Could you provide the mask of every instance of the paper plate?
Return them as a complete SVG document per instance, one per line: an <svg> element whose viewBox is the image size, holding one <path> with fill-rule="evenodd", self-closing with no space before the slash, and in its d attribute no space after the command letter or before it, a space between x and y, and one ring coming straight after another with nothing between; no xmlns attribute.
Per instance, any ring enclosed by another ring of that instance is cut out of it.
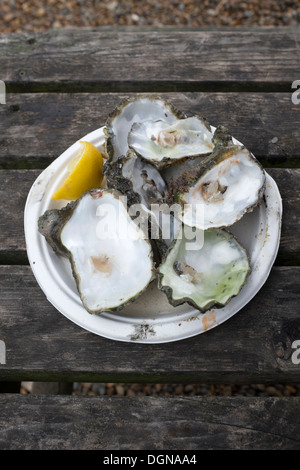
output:
<svg viewBox="0 0 300 470"><path fill-rule="evenodd" d="M186 304L173 308L168 302L165 294L158 289L154 280L147 289L134 303L115 313L104 313L100 315L92 315L85 310L79 297L68 260L55 255L37 228L38 219L47 209L63 207L68 201L55 201L50 198L65 179L67 165L78 153L80 146L80 140L88 141L95 145L99 150L103 150L104 140L103 128L100 128L78 140L39 175L29 192L25 208L24 224L28 258L35 278L51 304L66 317L79 326L95 334L117 341L147 343L161 343L182 340L205 332L221 324L238 312L255 296L267 279L277 254L280 238L282 211L281 197L275 181L266 172L266 187L264 201L252 212L247 214L238 222L231 227L231 231L248 251L251 264L251 272L240 293L223 308L210 310L204 314Z"/></svg>

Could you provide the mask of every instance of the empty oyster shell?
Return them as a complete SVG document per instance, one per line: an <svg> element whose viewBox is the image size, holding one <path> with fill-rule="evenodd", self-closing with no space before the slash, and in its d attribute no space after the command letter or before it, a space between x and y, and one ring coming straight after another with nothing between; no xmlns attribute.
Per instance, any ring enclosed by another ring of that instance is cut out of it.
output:
<svg viewBox="0 0 300 470"><path fill-rule="evenodd" d="M128 144L139 156L152 163L159 169L171 164L179 162L188 157L192 158L200 156L205 156L211 153L213 148L212 140L213 136L209 125L205 120L197 116L193 116L185 119L180 119L171 124L165 121L147 121L134 123L128 136Z"/></svg>
<svg viewBox="0 0 300 470"><path fill-rule="evenodd" d="M186 237L183 229L181 236L175 238L158 270L159 281L158 285L161 290L165 292L170 303L174 306L187 302L203 313L212 307L221 307L227 304L232 297L237 295L245 282L250 269L248 256L245 250L238 242L231 233L223 229L212 229L196 234L193 249L189 249L191 241Z"/></svg>
<svg viewBox="0 0 300 470"><path fill-rule="evenodd" d="M109 160L115 160L120 157L125 155L129 149L128 142L128 135L134 122L142 122L146 120L163 120L169 123L173 123L178 119L186 118L185 114L178 110L172 105L158 97L146 96L138 96L140 97L129 98L122 101L112 112L107 119L104 131L106 138L106 152Z"/></svg>
<svg viewBox="0 0 300 470"><path fill-rule="evenodd" d="M142 160L133 152L128 151L126 157L119 157L116 161L108 163L105 167L104 172L108 186L118 190L128 198L128 205L136 204L140 203L145 205L149 210L151 205L165 200L167 192L167 186L163 178L157 169L152 165Z"/></svg>
<svg viewBox="0 0 300 470"><path fill-rule="evenodd" d="M69 204L61 210L48 210L39 218L39 230L57 253L67 256L70 261L77 288L84 306L88 312L98 314L104 311L120 310L128 303L136 299L154 278L153 254L151 245L144 232L132 219L127 211L127 204L122 200L122 196L117 190L90 190L76 201Z"/></svg>
<svg viewBox="0 0 300 470"><path fill-rule="evenodd" d="M245 147L233 144L226 147L218 144L212 154L203 160L194 168L185 172L176 179L170 182L167 199L170 204L177 203L181 205L183 210L178 212L180 219L187 225L201 229L218 228L230 226L240 219L245 213L251 211L260 201L263 195L265 184L265 173L261 165Z"/></svg>

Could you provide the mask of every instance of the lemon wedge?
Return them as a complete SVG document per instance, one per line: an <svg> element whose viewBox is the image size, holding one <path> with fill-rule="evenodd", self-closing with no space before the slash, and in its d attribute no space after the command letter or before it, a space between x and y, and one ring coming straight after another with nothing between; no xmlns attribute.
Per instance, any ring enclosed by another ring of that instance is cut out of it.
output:
<svg viewBox="0 0 300 470"><path fill-rule="evenodd" d="M103 158L99 150L94 145L88 142L82 141L80 142L81 148L79 154L68 166L68 171L69 173L66 179L52 197L54 199L76 200L87 190L100 187L103 180L103 175L102 171L103 163Z"/></svg>

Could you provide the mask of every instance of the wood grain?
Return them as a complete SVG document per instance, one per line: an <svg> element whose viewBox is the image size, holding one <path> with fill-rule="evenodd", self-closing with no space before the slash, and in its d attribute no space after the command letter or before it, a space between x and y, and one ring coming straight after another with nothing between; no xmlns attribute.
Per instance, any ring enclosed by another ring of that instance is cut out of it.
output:
<svg viewBox="0 0 300 470"><path fill-rule="evenodd" d="M199 450L266 450L270 449L283 450L299 450L300 412L300 398L202 397L127 397L121 398L95 397L41 396L1 395L0 402L2 410L0 420L0 450L86 450L133 451L144 450L157 456L165 450L171 455L171 451L190 450L189 459L195 453L199 464ZM138 467L140 457L148 461L147 452L142 455L136 454ZM103 462L105 454L96 455L98 465Z"/></svg>
<svg viewBox="0 0 300 470"><path fill-rule="evenodd" d="M110 94L88 93L59 94L55 93L38 93L12 94L8 93L6 105L0 105L0 119L2 132L0 138L0 168L44 168L77 140L105 124L108 115L121 100L133 95L129 93ZM298 131L300 126L300 105L292 104L291 93L168 93L161 96L190 116L197 114L206 117L213 126L225 125L235 137L251 150L264 166L294 167L299 165L300 136Z"/></svg>
<svg viewBox="0 0 300 470"><path fill-rule="evenodd" d="M260 90L271 91L289 91L292 83L295 79L295 61L298 54L299 30L295 28L258 28L254 31L240 29L230 30L166 31L118 31L117 29L105 30L89 28L50 30L36 35L24 33L16 34L2 34L0 38L1 55L0 60L1 79L5 81L9 91L54 91L58 92L79 91L123 91L222 91Z"/></svg>
<svg viewBox="0 0 300 470"><path fill-rule="evenodd" d="M0 195L2 203L0 206L0 264L22 264L27 263L24 234L23 221L24 209L28 193L33 183L42 170L0 170ZM299 209L300 169L275 169L268 169L268 173L273 177L279 188L283 201L283 215L281 241L276 264L300 264Z"/></svg>
<svg viewBox="0 0 300 470"><path fill-rule="evenodd" d="M201 335L174 343L154 344L125 343L102 338L79 327L59 313L47 300L37 283L28 266L0 266L0 290L1 294L0 317L0 338L6 344L6 364L0 364L0 380L11 381L15 380L71 382L75 381L112 382L201 383L294 383L300 381L300 367L292 362L293 342L300 339L299 297L300 267L274 267L266 283L252 301L238 313L221 325Z"/></svg>

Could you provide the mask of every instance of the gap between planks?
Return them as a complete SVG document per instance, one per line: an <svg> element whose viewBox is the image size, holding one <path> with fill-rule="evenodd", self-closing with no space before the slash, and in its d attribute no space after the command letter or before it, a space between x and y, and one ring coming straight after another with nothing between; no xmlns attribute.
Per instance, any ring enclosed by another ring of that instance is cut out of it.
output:
<svg viewBox="0 0 300 470"><path fill-rule="evenodd" d="M50 81L46 83L40 82L25 82L14 81L7 83L7 93L25 94L26 93L61 93L65 94L76 93L140 93L197 92L204 92L208 93L215 92L230 93L234 92L243 93L278 93L291 92L291 82L251 82L247 83L240 81L224 81L220 82L216 81L194 81L190 83L183 81L145 81L141 82L121 81L115 81L89 82L88 80L83 82L69 81L67 80L63 82Z"/></svg>

